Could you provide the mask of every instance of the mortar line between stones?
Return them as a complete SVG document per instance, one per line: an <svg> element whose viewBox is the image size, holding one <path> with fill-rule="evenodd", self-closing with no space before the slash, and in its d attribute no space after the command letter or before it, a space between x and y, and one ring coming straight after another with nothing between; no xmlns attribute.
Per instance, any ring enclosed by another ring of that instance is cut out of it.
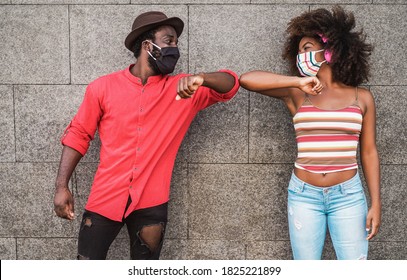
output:
<svg viewBox="0 0 407 280"><path fill-rule="evenodd" d="M187 164L187 206L188 204L187 209L187 240L191 239L190 238L190 204L191 206L190 199L191 195L190 194L190 178L190 165L188 161Z"/></svg>
<svg viewBox="0 0 407 280"><path fill-rule="evenodd" d="M19 238L15 238L15 248L16 256L16 260L18 260L18 249L17 242L18 244L17 239Z"/></svg>
<svg viewBox="0 0 407 280"><path fill-rule="evenodd" d="M16 141L17 143L16 126L16 113L15 90L15 85L12 85L13 103L13 115L14 133L14 162L17 162L17 146Z"/></svg>
<svg viewBox="0 0 407 280"><path fill-rule="evenodd" d="M248 117L248 127L247 132L248 130L247 139L247 152L248 150L247 159L247 163L250 163L250 126L250 121L251 113L250 115L251 109L251 95L252 95L249 91L248 98L248 113L247 111Z"/></svg>
<svg viewBox="0 0 407 280"><path fill-rule="evenodd" d="M70 17L70 13L71 5L68 5L68 43L69 61L69 85L72 85L72 76L71 53L71 30Z"/></svg>
<svg viewBox="0 0 407 280"><path fill-rule="evenodd" d="M188 54L187 63L187 73L191 72L190 71L190 7L191 6L187 5L187 13L188 27L187 50ZM189 158L189 155L188 156Z"/></svg>
<svg viewBox="0 0 407 280"><path fill-rule="evenodd" d="M187 3L189 4L181 3L173 3L171 4L161 3L153 4L159 6L180 6L184 5L195 6L246 6L252 5L263 6L275 6L279 5L286 6L295 6L308 5L312 6L325 5L329 4L311 3L306 4L302 3L253 3L252 0L247 3L213 3L209 4L201 3ZM79 4L70 4L68 5L85 6L128 6L132 5L143 6L151 6L151 3L120 3L112 4L114 3L109 4L99 3L85 3ZM384 6L399 5L403 6L407 4L403 3L393 3L383 4L374 2L373 0L369 3L353 3L350 1L349 3L345 3L342 5L349 5L358 6L369 5ZM9 6L13 5L26 6L60 6L64 4L58 3L37 4L29 3L31 4L19 3L17 4L12 2L8 3L0 4L2 6Z"/></svg>

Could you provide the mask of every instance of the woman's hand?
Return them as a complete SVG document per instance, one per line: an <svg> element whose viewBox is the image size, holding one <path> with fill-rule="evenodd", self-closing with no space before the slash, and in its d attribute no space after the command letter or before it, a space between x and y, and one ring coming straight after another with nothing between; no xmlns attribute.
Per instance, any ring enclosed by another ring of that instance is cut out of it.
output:
<svg viewBox="0 0 407 280"><path fill-rule="evenodd" d="M366 222L366 229L369 233L368 232L367 240L371 240L373 237L377 235L381 222L381 211L380 207L375 207L373 206L369 209Z"/></svg>
<svg viewBox="0 0 407 280"><path fill-rule="evenodd" d="M320 94L323 88L323 86L319 79L316 77L303 77L299 78L299 83L298 88L304 92L308 94L315 95Z"/></svg>

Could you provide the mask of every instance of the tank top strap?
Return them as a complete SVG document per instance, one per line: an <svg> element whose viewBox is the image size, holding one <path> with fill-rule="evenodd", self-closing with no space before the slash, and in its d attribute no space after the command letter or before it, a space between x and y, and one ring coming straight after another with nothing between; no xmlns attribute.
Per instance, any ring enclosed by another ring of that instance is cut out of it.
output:
<svg viewBox="0 0 407 280"><path fill-rule="evenodd" d="M358 91L358 87L356 85L355 92L355 105L358 105L358 99L359 95Z"/></svg>

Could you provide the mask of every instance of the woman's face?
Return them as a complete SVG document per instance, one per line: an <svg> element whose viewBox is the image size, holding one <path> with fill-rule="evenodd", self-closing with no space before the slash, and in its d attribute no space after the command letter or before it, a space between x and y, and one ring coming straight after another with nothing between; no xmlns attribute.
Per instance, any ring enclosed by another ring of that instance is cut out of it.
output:
<svg viewBox="0 0 407 280"><path fill-rule="evenodd" d="M315 38L309 37L303 37L300 41L299 46L298 53L301 53L313 51L317 51L323 49L323 45L317 40ZM316 54L317 63L325 60L324 57L323 52L320 52Z"/></svg>

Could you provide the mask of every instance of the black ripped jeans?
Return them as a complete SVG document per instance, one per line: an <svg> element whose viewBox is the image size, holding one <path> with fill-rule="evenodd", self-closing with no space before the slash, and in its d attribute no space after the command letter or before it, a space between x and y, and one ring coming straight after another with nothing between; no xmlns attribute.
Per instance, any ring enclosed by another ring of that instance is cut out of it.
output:
<svg viewBox="0 0 407 280"><path fill-rule="evenodd" d="M121 222L114 221L93 212L85 210L80 228L78 242L78 259L102 260L106 258L110 246L122 228L126 223L130 239L130 254L131 259L150 260L159 259L160 254L162 247L165 229L167 223L168 205L166 203L154 207L137 210L133 212ZM139 234L144 229L142 228L159 225L158 229L160 238L157 245L152 251L150 247Z"/></svg>

